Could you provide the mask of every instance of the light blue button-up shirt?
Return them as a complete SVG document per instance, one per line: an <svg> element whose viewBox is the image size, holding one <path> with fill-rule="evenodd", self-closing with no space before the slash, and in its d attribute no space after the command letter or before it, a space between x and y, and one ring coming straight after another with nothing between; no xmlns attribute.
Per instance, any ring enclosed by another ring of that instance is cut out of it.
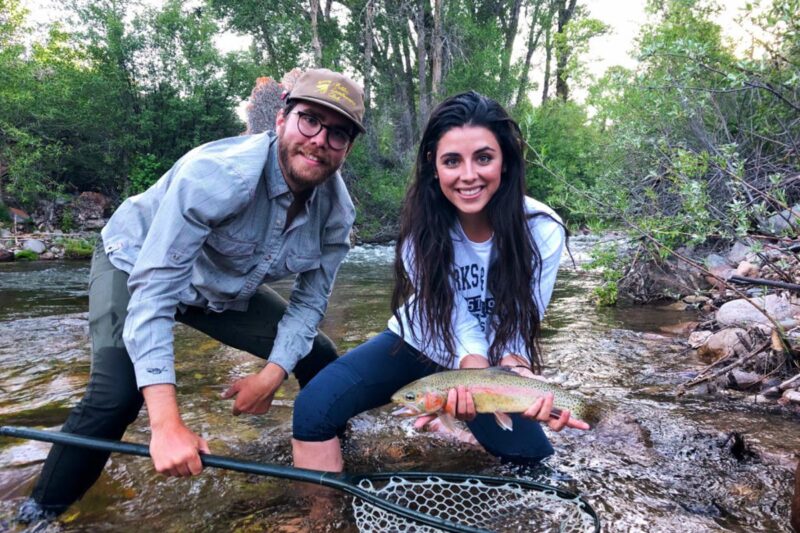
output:
<svg viewBox="0 0 800 533"><path fill-rule="evenodd" d="M279 325L270 360L289 372L310 350L320 322L324 314L338 268L349 249L349 235L355 216L355 209L339 172L315 189L289 227L285 227L287 211L294 199L278 165L278 140L273 132L229 138L205 144L187 153L147 191L127 199L112 216L101 235L111 264L129 274L128 288L131 296L122 337L134 365L138 387L175 382L172 328L176 309L194 305L215 313L227 310L245 311L259 284L296 274L287 310Z"/></svg>

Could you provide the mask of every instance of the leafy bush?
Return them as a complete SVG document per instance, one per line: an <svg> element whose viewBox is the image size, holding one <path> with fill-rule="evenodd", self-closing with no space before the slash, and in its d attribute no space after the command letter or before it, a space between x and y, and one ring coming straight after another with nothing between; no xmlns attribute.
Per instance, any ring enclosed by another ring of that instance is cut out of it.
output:
<svg viewBox="0 0 800 533"><path fill-rule="evenodd" d="M621 279L629 261L628 257L622 253L618 244L613 242L596 246L591 252L591 261L583 267L587 270L600 270L602 283L593 290L593 297L598 306L614 306L618 300L618 284Z"/></svg>
<svg viewBox="0 0 800 533"><path fill-rule="evenodd" d="M138 194L146 190L157 181L163 172L161 163L155 155L149 153L144 155L137 155L135 158L129 174L129 191L131 195Z"/></svg>
<svg viewBox="0 0 800 533"><path fill-rule="evenodd" d="M65 258L70 259L91 259L94 250L95 244L91 239L68 239L64 241Z"/></svg>
<svg viewBox="0 0 800 533"><path fill-rule="evenodd" d="M19 261L33 261L38 260L39 256L36 252L29 250L19 250L15 252L15 259Z"/></svg>
<svg viewBox="0 0 800 533"><path fill-rule="evenodd" d="M74 212L69 208L65 208L61 215L60 226L61 230L67 233L72 232L76 227L75 223L75 219Z"/></svg>

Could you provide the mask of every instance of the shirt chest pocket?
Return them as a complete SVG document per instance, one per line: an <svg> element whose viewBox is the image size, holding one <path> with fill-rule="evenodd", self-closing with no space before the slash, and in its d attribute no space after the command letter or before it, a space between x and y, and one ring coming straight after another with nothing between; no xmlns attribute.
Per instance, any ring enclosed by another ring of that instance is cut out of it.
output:
<svg viewBox="0 0 800 533"><path fill-rule="evenodd" d="M286 265L288 270L293 273L300 273L312 270L319 269L321 262L320 251L305 250L301 252L293 252L288 254L286 261Z"/></svg>
<svg viewBox="0 0 800 533"><path fill-rule="evenodd" d="M215 265L224 270L229 270L243 274L248 272L256 262L254 256L256 243L236 240L224 234L212 232L206 241L206 245L204 249L209 257Z"/></svg>

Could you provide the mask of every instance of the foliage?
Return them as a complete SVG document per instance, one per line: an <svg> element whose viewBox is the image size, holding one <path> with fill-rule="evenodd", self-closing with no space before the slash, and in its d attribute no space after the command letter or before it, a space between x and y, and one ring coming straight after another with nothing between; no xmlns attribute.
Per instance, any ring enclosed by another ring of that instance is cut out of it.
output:
<svg viewBox="0 0 800 533"><path fill-rule="evenodd" d="M20 261L35 261L39 259L39 254L31 250L24 249L22 250L17 250L14 255L15 255L15 260Z"/></svg>
<svg viewBox="0 0 800 533"><path fill-rule="evenodd" d="M593 297L598 306L615 306L619 298L618 285L630 260L627 255L623 254L617 243L611 242L594 247L591 252L591 261L583 267L588 270L600 270L602 283L593 289Z"/></svg>
<svg viewBox="0 0 800 533"><path fill-rule="evenodd" d="M597 112L592 119L609 140L598 166L601 170L590 193L596 216L624 222L638 234L644 233L671 249L684 243L699 244L710 238L735 238L762 225L766 216L800 200L800 186L790 179L800 168L796 147L800 137L800 93L786 81L798 79L798 62L787 59L800 41L795 20L800 16L800 2L776 0L763 18L752 16L751 21L774 35L765 59L738 58L714 21L719 9L714 3L694 0L665 0L649 2L655 22L645 27L638 40L640 65L636 71L612 69L592 88L589 103ZM652 248L653 255L664 254L664 248Z"/></svg>
<svg viewBox="0 0 800 533"><path fill-rule="evenodd" d="M180 1L167 2L161 10L108 0L99 2L77 2L71 6L77 30L67 34L57 25L50 28L46 42L34 42L28 51L22 43L4 51L0 57L0 138L0 169L6 167L5 189L26 205L62 191L99 190L114 193L126 192L128 173L135 170L139 187L145 178L142 172L170 166L180 155L202 142L237 134L244 128L233 112L237 100L248 93L255 68L250 58L239 54L221 55L212 44L219 28L210 16L191 10L185 12ZM23 33L24 12L19 11L13 26Z"/></svg>
<svg viewBox="0 0 800 533"><path fill-rule="evenodd" d="M129 193L132 195L143 192L156 182L164 171L162 164L155 155L148 153L149 154L135 156L129 175Z"/></svg>
<svg viewBox="0 0 800 533"><path fill-rule="evenodd" d="M599 164L604 143L600 132L588 119L585 109L574 103L551 99L540 107L532 109L520 120L521 129L530 149L526 179L529 193L558 210L569 214L574 223L584 221L587 215L576 200L574 189L585 190L593 185L595 178L601 171Z"/></svg>
<svg viewBox="0 0 800 533"><path fill-rule="evenodd" d="M63 242L64 250L64 256L68 259L87 259L91 258L94 250L95 243L88 239L67 239Z"/></svg>
<svg viewBox="0 0 800 533"><path fill-rule="evenodd" d="M411 171L410 165L405 169L385 169L373 164L364 143L356 143L345 164L344 174L349 189L357 204L357 224L359 240L365 242L382 242L393 238L397 233L401 205L405 192L408 177Z"/></svg>
<svg viewBox="0 0 800 533"><path fill-rule="evenodd" d="M75 216L73 210L69 208L65 208L61 215L60 224L60 228L63 232L70 233L76 229Z"/></svg>

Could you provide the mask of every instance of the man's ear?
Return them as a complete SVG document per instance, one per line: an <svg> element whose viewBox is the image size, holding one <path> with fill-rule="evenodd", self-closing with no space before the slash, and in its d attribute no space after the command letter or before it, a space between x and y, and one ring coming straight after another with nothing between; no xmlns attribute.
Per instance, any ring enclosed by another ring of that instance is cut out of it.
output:
<svg viewBox="0 0 800 533"><path fill-rule="evenodd" d="M282 108L278 110L275 121L275 130L278 131L278 129L282 127L285 123L286 119L283 108Z"/></svg>

